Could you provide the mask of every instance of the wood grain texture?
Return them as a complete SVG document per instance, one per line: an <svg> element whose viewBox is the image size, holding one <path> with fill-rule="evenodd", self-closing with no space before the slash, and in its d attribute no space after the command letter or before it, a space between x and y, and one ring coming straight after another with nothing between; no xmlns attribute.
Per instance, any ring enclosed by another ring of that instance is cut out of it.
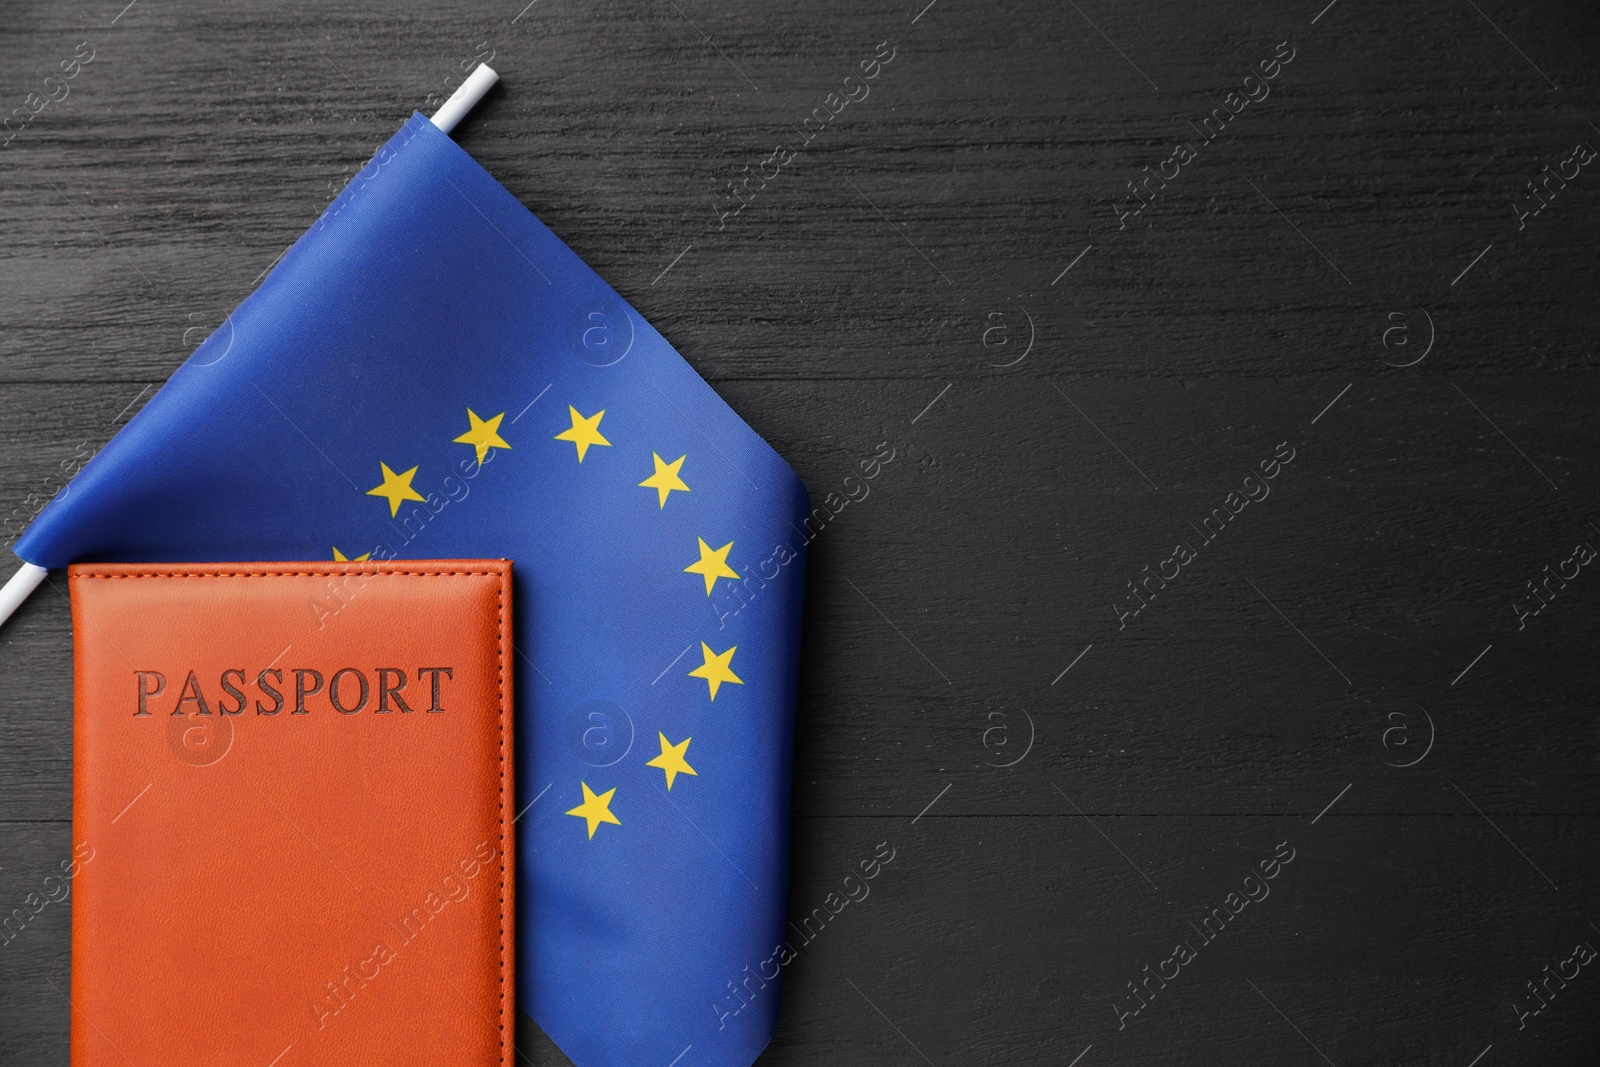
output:
<svg viewBox="0 0 1600 1067"><path fill-rule="evenodd" d="M832 917L787 970L780 1028L763 1064L1562 1064L1591 1062L1600 1026L1600 978L1585 969L1520 1028L1512 1004L1581 940L1600 946L1595 635L1600 575L1586 568L1522 626L1511 603L1583 541L1600 545L1596 284L1600 175L1584 167L1525 221L1529 183L1600 137L1592 71L1600 12L1575 2L1035 3L736 5L701 2L223 3L188 5L16 1L0 15L0 114L20 105L85 40L95 57L0 150L0 514L20 526L81 454L97 449L245 294L412 108L443 97L488 52L504 81L456 132L463 145L654 323L801 474L820 505L885 441L896 455L813 543L795 769L791 914L800 923L880 841L897 851L869 896ZM0 913L19 906L71 848L70 627L65 599L45 588L0 633ZM0 1063L67 1063L68 908L50 904L0 948ZM1129 989L1283 841L1297 858L1135 1016ZM883 41L895 58L807 144L801 125ZM1212 539L1198 528L1284 442L1295 458ZM1286 42L1294 58L1209 141L1199 124ZM1130 183L1182 145L1195 155L1125 224ZM727 190L782 144L797 153L735 216ZM1159 569L1182 542L1195 557L1134 616L1127 582ZM566 1062L531 1023L521 1034L526 1063Z"/></svg>

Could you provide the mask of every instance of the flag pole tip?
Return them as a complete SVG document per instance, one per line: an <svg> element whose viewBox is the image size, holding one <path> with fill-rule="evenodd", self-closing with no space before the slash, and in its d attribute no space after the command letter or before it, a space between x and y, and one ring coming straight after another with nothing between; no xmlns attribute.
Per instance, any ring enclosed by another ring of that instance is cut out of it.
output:
<svg viewBox="0 0 1600 1067"><path fill-rule="evenodd" d="M483 97L498 80L498 73L486 64L480 63L431 118L431 122L442 131L448 134Z"/></svg>
<svg viewBox="0 0 1600 1067"><path fill-rule="evenodd" d="M20 568L0 589L0 624L4 623L27 598L43 581L48 573L46 569L24 561Z"/></svg>

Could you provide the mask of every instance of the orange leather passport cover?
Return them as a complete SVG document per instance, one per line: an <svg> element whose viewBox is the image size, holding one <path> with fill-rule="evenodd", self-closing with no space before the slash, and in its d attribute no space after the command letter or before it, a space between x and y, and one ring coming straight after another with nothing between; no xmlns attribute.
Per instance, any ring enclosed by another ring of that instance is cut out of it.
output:
<svg viewBox="0 0 1600 1067"><path fill-rule="evenodd" d="M69 570L75 645L75 753L71 1059L75 1067L510 1064L513 1059L513 922L511 564L504 561L74 566Z"/></svg>

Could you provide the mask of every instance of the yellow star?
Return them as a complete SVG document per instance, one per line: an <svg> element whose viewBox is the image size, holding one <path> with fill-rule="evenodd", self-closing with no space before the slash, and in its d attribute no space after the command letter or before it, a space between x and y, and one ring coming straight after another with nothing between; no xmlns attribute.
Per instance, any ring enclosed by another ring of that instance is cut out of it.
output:
<svg viewBox="0 0 1600 1067"><path fill-rule="evenodd" d="M398 475L385 464L380 463L384 479L381 485L370 490L365 494L387 498L391 511L391 518L396 515L401 502L408 500L425 502L424 497L416 492L411 485L411 481L419 467L415 466Z"/></svg>
<svg viewBox="0 0 1600 1067"><path fill-rule="evenodd" d="M720 686L723 682L743 684L742 680L731 671L731 660L738 646L732 646L722 654L715 653L702 641L703 665L689 672L689 676L703 678L708 681L710 699L714 701Z"/></svg>
<svg viewBox="0 0 1600 1067"><path fill-rule="evenodd" d="M638 484L642 487L655 488L659 494L659 506L663 509L671 491L690 491L688 486L681 480L679 473L686 456L681 456L670 464L666 463L658 454L652 452L655 471L650 477Z"/></svg>
<svg viewBox="0 0 1600 1067"><path fill-rule="evenodd" d="M333 561L342 562L352 562L337 546L332 546L333 557ZM357 556L353 561L367 561L370 559L371 551Z"/></svg>
<svg viewBox="0 0 1600 1067"><path fill-rule="evenodd" d="M570 428L556 435L554 439L572 442L576 445L578 461L582 462L590 445L610 446L610 442L599 432L599 424L605 413L603 409L591 417L583 417L574 406L569 405L570 420L572 424Z"/></svg>
<svg viewBox="0 0 1600 1067"><path fill-rule="evenodd" d="M677 774L682 772L697 777L697 773L685 760L686 750L692 738L688 738L676 745L670 744L664 734L657 732L661 751L659 756L647 762L647 766L663 769L665 775L667 788L670 792Z"/></svg>
<svg viewBox="0 0 1600 1067"><path fill-rule="evenodd" d="M495 447L508 449L512 447L499 436L498 428L504 416L504 411L486 421L480 418L472 409L467 408L470 428L467 432L453 439L453 443L462 443L475 446L478 464L483 463L491 447Z"/></svg>
<svg viewBox="0 0 1600 1067"><path fill-rule="evenodd" d="M707 597L711 595L716 579L720 577L728 577L737 579L741 577L727 564L727 556L733 544L731 541L720 548L713 550L702 538L698 538L700 559L685 568L685 572L701 574L704 578Z"/></svg>
<svg viewBox="0 0 1600 1067"><path fill-rule="evenodd" d="M581 782L584 802L579 806L566 812L566 814L583 818L587 821L588 836L591 841L598 827L601 822L621 825L620 820L613 815L609 809L609 803L615 792L615 788L597 796L585 782Z"/></svg>

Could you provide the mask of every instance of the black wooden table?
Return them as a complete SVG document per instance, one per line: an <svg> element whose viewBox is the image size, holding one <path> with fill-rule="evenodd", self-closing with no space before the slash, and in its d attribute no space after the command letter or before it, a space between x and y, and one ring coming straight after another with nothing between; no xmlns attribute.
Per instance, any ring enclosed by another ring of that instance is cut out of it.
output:
<svg viewBox="0 0 1600 1067"><path fill-rule="evenodd" d="M10 537L228 313L412 108L429 111L483 58L504 81L456 132L461 143L645 314L797 469L831 517L813 546L795 769L791 914L809 937L788 969L781 1024L763 1064L1592 1064L1600 1031L1600 975L1580 961L1599 946L1594 635L1600 604L1596 348L1600 109L1591 80L1600 10L1579 2L1303 0L1285 4L875 2L737 6L693 0L191 4L13 0L1 30L0 505ZM0 915L20 906L71 848L70 630L65 599L46 587L0 633ZM69 905L60 902L0 944L0 1062L67 1062ZM866 897L836 908L844 875L881 849L894 855ZM531 1024L521 1042L529 1062L565 1062ZM191 988L132 995L205 998ZM845 480L877 456L877 477Z"/></svg>

